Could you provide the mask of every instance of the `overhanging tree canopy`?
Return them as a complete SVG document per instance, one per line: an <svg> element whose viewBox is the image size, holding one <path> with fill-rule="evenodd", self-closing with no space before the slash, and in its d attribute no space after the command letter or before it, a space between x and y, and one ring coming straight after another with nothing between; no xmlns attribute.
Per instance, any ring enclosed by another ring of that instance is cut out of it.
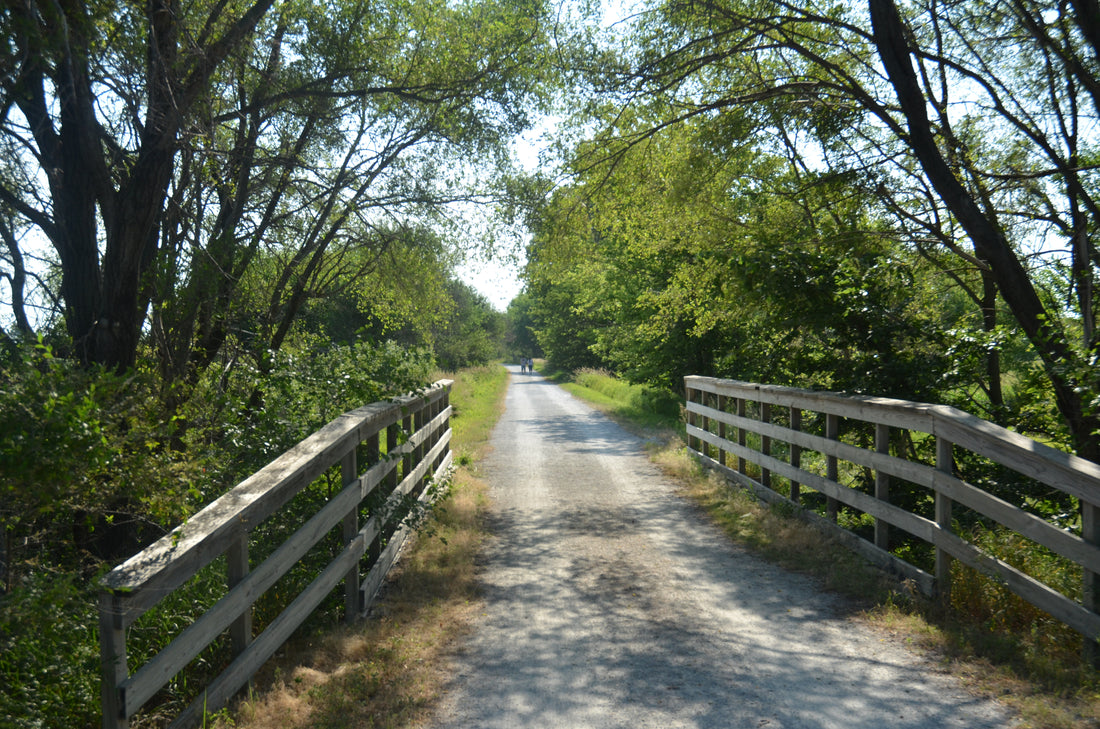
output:
<svg viewBox="0 0 1100 729"><path fill-rule="evenodd" d="M506 0L452 4L441 2L246 2L54 3L25 0L0 9L4 74L0 85L0 222L14 272L26 240L43 237L55 251L60 270L59 296L74 357L122 369L134 365L143 332L151 332L165 376L180 379L210 362L226 338L234 290L261 249L275 255L284 265L270 280L267 310L257 323L260 347L277 348L304 302L331 282L344 250L382 251L405 220L459 197L462 163L474 158L501 161L504 142L527 122L525 109L537 84L544 11L537 2Z"/></svg>
<svg viewBox="0 0 1100 729"><path fill-rule="evenodd" d="M1095 328L1095 280L1100 262L1095 243L1100 227L1100 138L1100 44L1094 20L1100 13L1096 0L1068 0L1055 4L1016 0L986 3L874 0L863 6L842 3L721 0L664 0L639 12L632 42L616 62L594 67L619 104L663 110L655 125L596 143L596 158L634 144L665 127L693 118L719 125L725 116L745 116L778 151L786 150L810 167L853 175L916 248L954 257L954 266L973 267L987 277L1038 354L1079 454L1100 461L1100 370L1094 364L1099 339ZM1064 250L1069 298L1060 300L1044 287L1038 251ZM990 296L976 295L989 317L995 314Z"/></svg>

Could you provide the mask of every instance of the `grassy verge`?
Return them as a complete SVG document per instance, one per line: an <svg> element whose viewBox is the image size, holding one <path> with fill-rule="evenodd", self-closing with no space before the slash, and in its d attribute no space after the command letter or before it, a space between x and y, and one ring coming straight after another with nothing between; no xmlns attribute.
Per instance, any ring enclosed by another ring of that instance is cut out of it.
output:
<svg viewBox="0 0 1100 729"><path fill-rule="evenodd" d="M483 455L492 428L502 411L508 373L501 367L485 367L453 374L453 446L458 466L450 494L442 503L427 531L431 536L418 538L403 556L371 619L310 640L295 642L257 679L253 696L217 718L214 725L272 729L361 729L417 726L427 716L448 673L444 658L454 641L464 636L478 602L474 564L484 536L482 525L487 504L486 487L478 477L477 464Z"/></svg>
<svg viewBox="0 0 1100 729"><path fill-rule="evenodd" d="M539 370L541 374L556 382L568 391L584 399L605 413L637 429L684 433L684 427L681 417L681 403L679 398L672 393L649 387L632 385L617 379L600 370L584 369L572 374L548 370L541 364Z"/></svg>
<svg viewBox="0 0 1100 729"><path fill-rule="evenodd" d="M639 390L598 372L579 373L564 387L648 440L652 460L733 539L787 568L818 576L827 588L838 591L857 601L862 621L927 654L979 693L995 696L1018 713L1024 727L1040 729L1100 729L1100 673L1083 665L1076 650L1053 651L1045 647L1044 636L1025 632L1014 634L947 610L894 582L825 535L796 518L788 510L758 502L750 493L730 486L714 474L705 472L685 453L681 425L653 412L639 419L634 415L640 395ZM960 570L956 580L974 579ZM564 382L570 379L554 372L555 379Z"/></svg>

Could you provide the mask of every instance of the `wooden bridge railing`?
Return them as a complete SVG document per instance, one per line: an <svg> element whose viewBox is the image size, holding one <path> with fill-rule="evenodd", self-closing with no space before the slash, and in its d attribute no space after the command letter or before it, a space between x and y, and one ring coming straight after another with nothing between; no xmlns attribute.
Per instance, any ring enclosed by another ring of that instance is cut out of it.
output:
<svg viewBox="0 0 1100 729"><path fill-rule="evenodd" d="M800 508L801 516L831 529L848 545L876 564L913 581L925 594L948 595L953 558L996 580L1020 597L1083 635L1087 661L1097 663L1100 621L1100 465L1047 446L950 407L879 398L850 396L696 376L685 377L688 445L700 460L772 502L785 501L798 508L806 497L802 485L825 495L825 517ZM953 531L956 504L999 524L1075 563L1082 571L1081 600L1074 599L986 552ZM1066 530L956 477L955 462L963 449L1077 499L1081 510L1080 529ZM892 527L913 535L934 547L934 573L929 573L887 551ZM934 499L933 513L923 516L890 503L891 478L925 489ZM841 504L874 518L873 541L858 536L835 522ZM934 465L911 458L912 448L891 448L892 436L895 444L935 438ZM865 491L842 484L841 465L852 464L862 473ZM854 431L853 423L863 423L863 439L840 438L842 424ZM775 491L774 475L786 479L787 494ZM815 434L802 429L811 417L818 423Z"/></svg>
<svg viewBox="0 0 1100 729"><path fill-rule="evenodd" d="M176 719L172 726L190 726L224 706L342 580L345 587L344 613L348 622L363 614L369 606L410 530L393 511L398 500L429 499L428 481L443 478L450 465L450 380L441 381L422 393L368 405L338 417L190 518L186 523L106 575L100 595L103 727L110 729L128 726L130 718L201 652L228 630L234 658ZM221 599L177 635L158 653L130 674L127 658L127 630L146 612L222 554L226 559L227 590ZM263 520L276 517L291 499L338 463L342 488L301 524L261 563L250 565L249 540ZM254 603L332 530L341 529L343 548L259 635L253 636L252 613ZM389 495L380 507L378 494ZM361 580L361 565L368 570Z"/></svg>

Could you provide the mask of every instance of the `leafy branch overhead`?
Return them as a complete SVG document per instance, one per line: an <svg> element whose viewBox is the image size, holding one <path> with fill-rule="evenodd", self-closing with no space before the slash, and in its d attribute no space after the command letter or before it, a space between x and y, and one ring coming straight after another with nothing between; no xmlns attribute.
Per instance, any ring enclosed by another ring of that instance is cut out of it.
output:
<svg viewBox="0 0 1100 729"><path fill-rule="evenodd" d="M1003 326L1022 334L1077 453L1100 460L1100 375L1094 363L1100 340L1095 321L1100 221L1100 82L1096 0L1050 3L1010 0L981 4L882 0L854 3L718 0L658 0L637 5L618 31L577 63L598 103L581 104L566 127L574 132L572 187L556 194L533 246L530 280L546 294L544 341L570 361L608 365L675 381L676 366L690 360L697 371L745 377L758 357L777 364L763 379L835 386L854 371L844 364L828 375L811 362L792 362L816 330L825 348L851 337L852 354L815 356L817 363L849 362L877 350L880 363L858 368L860 390L892 369L898 377L899 354L925 338L928 353L954 351L951 332L977 329L991 342ZM985 393L974 405L1004 418L1008 386L1018 381L1001 363L1002 349L993 346L976 358L970 386ZM862 290L870 303L878 287L897 286L901 267L919 282L885 310L844 300ZM586 339L577 352L554 339L560 319L571 315ZM901 297L940 325L892 328L902 310ZM833 281L827 302L798 306L825 276ZM604 298L588 296L592 283L619 280L632 290L606 288ZM930 359L911 371L950 373L960 368ZM644 264L620 256L639 253L643 244L652 246ZM772 287L767 306L746 295ZM887 394L907 395L903 376ZM653 361L665 347L676 348L665 362ZM941 399L957 385L943 382ZM854 273L856 289L841 283ZM869 333L858 343L853 327ZM937 298L948 310L933 314Z"/></svg>
<svg viewBox="0 0 1100 729"><path fill-rule="evenodd" d="M527 121L526 110L543 82L539 70L545 30L544 9L530 2L396 2L384 7L361 2L285 3L62 4L31 2L7 6L0 14L6 37L0 156L0 192L5 228L22 247L44 239L55 253L59 269L63 322L74 357L123 369L136 364L144 330L151 325L159 368L172 380L192 380L215 360L235 333L233 304L253 268L265 260L268 304L250 338L253 351L278 349L305 303L329 290L353 253L364 272L400 232L436 219L442 206L477 194L457 191L458 171L477 159L503 165L505 144Z"/></svg>

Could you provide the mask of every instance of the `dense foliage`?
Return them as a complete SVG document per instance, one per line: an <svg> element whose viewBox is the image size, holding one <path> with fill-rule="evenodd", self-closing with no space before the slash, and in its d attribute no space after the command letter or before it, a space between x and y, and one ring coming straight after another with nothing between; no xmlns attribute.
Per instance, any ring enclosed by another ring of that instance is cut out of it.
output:
<svg viewBox="0 0 1100 729"><path fill-rule="evenodd" d="M962 2L870 0L866 4L775 0L650 0L617 25L551 29L550 10L537 0L260 1L27 2L0 7L0 349L0 698L0 711L27 726L95 724L90 592L97 570L146 543L341 410L423 384L437 367L457 368L503 356L541 356L563 369L602 368L666 392L691 373L951 403L1100 461L1100 337L1095 322L1100 216L1100 34L1098 0ZM461 212L491 202L532 203L525 292L502 314L453 276L457 246L483 243ZM560 100L564 182L534 196L548 169L526 180L509 168L509 144L550 89ZM1074 504L1036 494L979 464L960 463L960 471L1073 526ZM585 20L591 3L561 8L557 21Z"/></svg>
<svg viewBox="0 0 1100 729"><path fill-rule="evenodd" d="M1100 262L1096 247L1100 102L1094 0L1047 5L1017 0L982 5L871 0L868 4L657 0L640 4L576 66L587 83L565 125L571 145L564 159L572 180L532 217L535 232L527 272L535 329L547 356L562 367L606 366L634 380L674 387L689 372L952 403L1057 442L1088 458L1100 459L1100 386L1095 365L1094 282Z"/></svg>

